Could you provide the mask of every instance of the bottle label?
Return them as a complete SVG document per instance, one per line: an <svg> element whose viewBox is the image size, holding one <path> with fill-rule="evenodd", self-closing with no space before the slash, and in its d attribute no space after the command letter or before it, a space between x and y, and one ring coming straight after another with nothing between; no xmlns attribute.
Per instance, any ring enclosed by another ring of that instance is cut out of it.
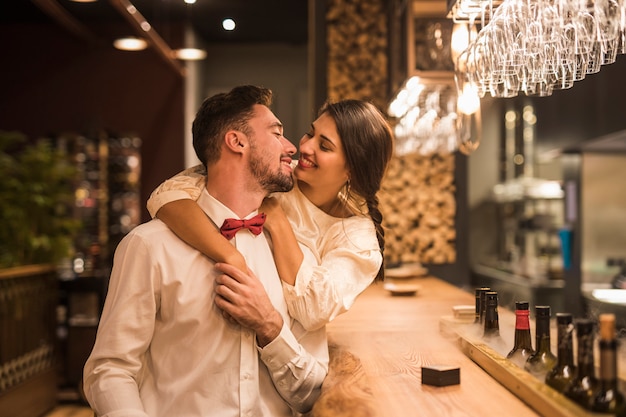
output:
<svg viewBox="0 0 626 417"><path fill-rule="evenodd" d="M516 320L515 329L522 330L526 330L530 329L529 316L529 311L527 310L516 310Z"/></svg>

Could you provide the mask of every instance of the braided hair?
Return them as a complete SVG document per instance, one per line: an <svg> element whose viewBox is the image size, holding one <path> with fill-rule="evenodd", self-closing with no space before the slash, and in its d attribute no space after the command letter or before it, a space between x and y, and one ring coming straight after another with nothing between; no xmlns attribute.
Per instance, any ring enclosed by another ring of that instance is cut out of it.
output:
<svg viewBox="0 0 626 417"><path fill-rule="evenodd" d="M361 100L348 99L333 103L327 102L321 107L319 114L327 113L334 119L346 158L346 163L350 174L350 178L343 192L343 198L352 210L366 211L371 218L375 226L381 254L383 254L385 245L384 230L382 226L383 216L379 209L379 202L377 194L380 189L382 181L393 152L393 136L390 126L382 113L371 103ZM375 280L381 281L384 279L384 255L383 262ZM359 209L362 205L366 205L366 210Z"/></svg>

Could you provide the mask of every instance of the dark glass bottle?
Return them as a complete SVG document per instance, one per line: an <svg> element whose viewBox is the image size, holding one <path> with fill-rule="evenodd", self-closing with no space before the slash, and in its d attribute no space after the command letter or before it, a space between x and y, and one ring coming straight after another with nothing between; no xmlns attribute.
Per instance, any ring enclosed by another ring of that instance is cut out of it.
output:
<svg viewBox="0 0 626 417"><path fill-rule="evenodd" d="M535 342L536 350L534 354L530 356L524 366L524 369L543 382L547 373L556 365L557 358L551 351L550 322L550 306L535 306L536 335L536 340Z"/></svg>
<svg viewBox="0 0 626 417"><path fill-rule="evenodd" d="M589 319L580 319L576 321L576 336L578 353L577 354L577 375L569 389L565 393L565 395L586 409L591 409L592 401L598 386L598 382L594 373L594 357L593 353L594 339L594 322Z"/></svg>
<svg viewBox="0 0 626 417"><path fill-rule="evenodd" d="M497 292L493 291L489 291L485 293L485 310L484 329L483 338L490 339L495 338L499 336L499 326L498 303L498 299Z"/></svg>
<svg viewBox="0 0 626 417"><path fill-rule="evenodd" d="M626 411L626 406L623 394L618 390L617 381L617 340L615 336L615 314L600 314L599 319L599 381L599 388L594 397L591 410L599 412L615 414L619 416L623 415Z"/></svg>
<svg viewBox="0 0 626 417"><path fill-rule="evenodd" d="M480 308L479 323L484 326L484 321L486 309L486 293L492 290L488 287L484 287L481 291L480 296Z"/></svg>
<svg viewBox="0 0 626 417"><path fill-rule="evenodd" d="M507 358L513 363L523 369L528 357L535 353L532 346L529 317L529 304L527 301L515 302L515 309L516 319L515 326L514 345L511 351L508 353Z"/></svg>
<svg viewBox="0 0 626 417"><path fill-rule="evenodd" d="M561 393L568 390L570 386L573 382L576 376L577 369L574 364L572 332L573 333L572 317L570 313L556 313L557 329L557 362L556 366L546 374L545 383Z"/></svg>
<svg viewBox="0 0 626 417"><path fill-rule="evenodd" d="M477 324L481 323L481 314L483 310L482 307L482 302L485 298L481 298L483 292L489 291L491 289L488 287L480 287L475 289L475 318L474 323Z"/></svg>

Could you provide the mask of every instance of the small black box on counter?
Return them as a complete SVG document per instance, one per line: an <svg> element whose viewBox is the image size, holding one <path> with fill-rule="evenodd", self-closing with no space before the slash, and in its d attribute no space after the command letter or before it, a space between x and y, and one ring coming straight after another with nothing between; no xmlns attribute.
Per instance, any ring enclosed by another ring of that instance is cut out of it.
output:
<svg viewBox="0 0 626 417"><path fill-rule="evenodd" d="M460 384L460 368L446 365L431 365L422 367L422 384L436 386L440 387L444 386Z"/></svg>

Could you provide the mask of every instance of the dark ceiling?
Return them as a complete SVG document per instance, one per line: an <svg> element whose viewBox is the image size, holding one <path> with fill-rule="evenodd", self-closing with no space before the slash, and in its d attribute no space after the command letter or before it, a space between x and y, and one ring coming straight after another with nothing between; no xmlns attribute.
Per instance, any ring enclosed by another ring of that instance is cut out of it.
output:
<svg viewBox="0 0 626 417"><path fill-rule="evenodd" d="M191 23L197 34L207 42L236 42L245 43L272 42L299 44L307 42L307 0L197 0L195 4L189 5L182 0L129 0L163 38L167 39L167 33L171 26L182 23ZM53 21L40 5L62 6L62 11L67 11L71 16L88 28L100 27L109 23L121 26L128 25L116 8L111 5L111 0L101 0L91 3L80 3L67 0L0 0L0 24L21 22L25 23ZM233 18L237 23L236 29L231 32L224 31L221 26L221 21L227 17Z"/></svg>

